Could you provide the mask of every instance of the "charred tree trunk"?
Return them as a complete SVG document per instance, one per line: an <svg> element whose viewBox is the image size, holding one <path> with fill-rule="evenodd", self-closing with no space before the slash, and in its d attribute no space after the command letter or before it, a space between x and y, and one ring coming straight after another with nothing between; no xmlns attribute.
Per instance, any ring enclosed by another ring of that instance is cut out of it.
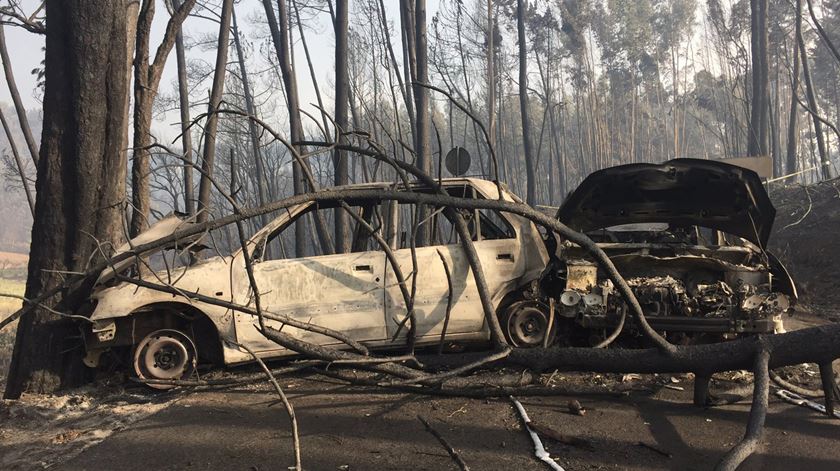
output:
<svg viewBox="0 0 840 471"><path fill-rule="evenodd" d="M769 71L767 55L767 41L768 37L767 18L768 0L751 0L750 4L751 12L752 85L752 94L748 142L748 155L755 156L767 154L768 140L768 117L769 105L768 78Z"/></svg>
<svg viewBox="0 0 840 471"><path fill-rule="evenodd" d="M4 30L2 24L0 24L0 58L2 61L4 72L8 87L25 141L34 164L37 166L39 150L32 133L26 114L26 110L23 105L18 91L6 45Z"/></svg>
<svg viewBox="0 0 840 471"><path fill-rule="evenodd" d="M156 52L152 63L150 65L150 34L155 11L155 0L144 0L140 8L136 31L134 66L133 156L132 169L132 201L133 209L130 230L130 236L136 236L149 225L150 209L150 156L152 109L166 60L175 42L176 33L180 30L180 26L197 0L187 0L173 14L169 19L164 37Z"/></svg>
<svg viewBox="0 0 840 471"><path fill-rule="evenodd" d="M517 0L517 25L519 48L519 94L524 154L526 169L526 198L528 205L536 205L536 183L534 155L531 131L528 97L527 43L526 45L525 19L526 9L525 0Z"/></svg>
<svg viewBox="0 0 840 471"><path fill-rule="evenodd" d="M301 120L296 78L290 56L291 52L289 38L289 19L286 7L285 0L281 0L277 2L278 11L276 16L270 0L263 0L264 7L285 89L289 116L290 136L293 147L299 152L302 148L295 144L303 139L303 129ZM302 220L295 225L295 250L298 257L305 256L306 241L310 238L306 225ZM293 171L293 190L295 194L301 194L305 192L307 186L305 177L306 169L303 169L297 159L292 161ZM325 222L320 218L316 216L315 221L317 235L324 254L332 253L332 244L328 235Z"/></svg>
<svg viewBox="0 0 840 471"><path fill-rule="evenodd" d="M126 44L126 0L47 0L45 8L50 19L46 35L46 83L44 99L44 122L36 186L37 192L26 292L25 297L31 299L63 282L62 271L84 272L98 249L97 241L107 243L120 236L122 204L125 192L124 181L112 179L122 164L123 128L127 120L125 96L128 90L127 49L113 44ZM5 397L17 399L23 391L46 392L81 383L85 376L80 356L81 351L76 324L38 307L22 317L18 329ZM63 311L73 311L85 298L85 289L77 289L49 303Z"/></svg>
<svg viewBox="0 0 840 471"><path fill-rule="evenodd" d="M821 174L823 180L832 178L831 167L824 135L822 127L822 123L817 116L819 110L813 85L811 78L810 70L805 42L800 27L796 40L797 47L800 58L802 69L808 106L810 109L814 127L819 154ZM798 17L801 18L801 0L797 0L797 5Z"/></svg>
<svg viewBox="0 0 840 471"><path fill-rule="evenodd" d="M432 174L430 147L430 122L429 89L415 84L414 89L415 105L417 116L417 133L415 147L415 151L417 155L417 167L428 174ZM427 31L426 26L426 0L416 0L414 11L414 32L415 38L414 42L416 61L416 76L415 81L424 84L428 83Z"/></svg>
<svg viewBox="0 0 840 471"><path fill-rule="evenodd" d="M230 29L233 5L233 0L223 0L215 69L208 110L208 118L205 130L205 141L202 158L202 174L199 187L198 210L197 221L202 222L207 221L210 208L211 178L214 173L214 167L216 140L216 134L218 123L218 116L217 112L222 99L230 38Z"/></svg>
<svg viewBox="0 0 840 471"><path fill-rule="evenodd" d="M430 144L430 123L429 90L420 85L428 83L427 39L426 20L426 0L401 0L401 23L404 42L404 48L407 52L408 64L406 70L409 74L414 102L415 114L415 131L413 142L415 157L415 165L428 174L432 174ZM428 228L428 223L418 227L416 241L418 246L428 245L431 233ZM424 208L420 207L421 211L417 219L423 221L427 212Z"/></svg>
<svg viewBox="0 0 840 471"><path fill-rule="evenodd" d="M336 5L336 16L334 22L335 42L335 120L342 133L348 131L348 91L349 87L348 72L348 44L349 10L348 0L337 0ZM349 244L347 215L342 208L336 208L334 213L335 247L336 253L347 253L350 249ZM334 165L334 184L338 186L348 184L348 171L347 152L339 150L335 150L333 155ZM347 140L339 133L339 141L343 142Z"/></svg>
<svg viewBox="0 0 840 471"><path fill-rule="evenodd" d="M184 170L183 175L185 212L190 215L195 214L195 205L192 160L193 154L191 135L189 128L191 122L190 113L190 104L188 79L182 28L179 27L176 34L175 42L177 65L181 129L181 139L184 162ZM181 6L181 0L173 0L173 6L178 10Z"/></svg>
<svg viewBox="0 0 840 471"><path fill-rule="evenodd" d="M257 126L255 122L249 119L248 122L249 136L255 163L256 173L255 178L257 186L257 195L260 206L266 204L269 200L265 183L265 173ZM233 35L234 45L236 50L239 68L246 108L246 112L251 116L257 116L256 110L250 86L244 55L241 45L240 33L234 8L232 13ZM265 218L260 219L265 223Z"/></svg>
<svg viewBox="0 0 840 471"><path fill-rule="evenodd" d="M487 0L487 16L486 20L487 24L486 39L486 74L488 121L488 129L489 141L488 145L495 146L496 142L496 121L495 100L496 94L495 79L495 68L494 59L495 49L494 45L495 35L495 27L493 5L493 0ZM493 180L500 180L500 175L493 175Z"/></svg>
<svg viewBox="0 0 840 471"><path fill-rule="evenodd" d="M798 124L798 94L800 75L800 55L794 52L793 56L794 62L791 83L791 100L788 123L786 150L786 173L795 173L797 166L797 151L799 139ZM801 0L796 0L795 33L795 38L801 37L802 5ZM798 52L798 42L796 42L795 47Z"/></svg>

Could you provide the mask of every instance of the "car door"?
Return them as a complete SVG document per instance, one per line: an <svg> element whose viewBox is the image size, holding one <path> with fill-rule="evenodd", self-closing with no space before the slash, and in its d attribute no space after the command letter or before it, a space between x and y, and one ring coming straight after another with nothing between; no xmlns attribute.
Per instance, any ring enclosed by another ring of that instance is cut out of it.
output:
<svg viewBox="0 0 840 471"><path fill-rule="evenodd" d="M262 261L254 264L254 275L261 294L261 304L266 312L285 315L295 319L340 331L355 340L363 342L386 339L384 315L385 255L380 251L363 251L363 252ZM278 351L283 349L262 336L257 329L258 319L248 314L236 313L236 334L238 340L258 352ZM267 321L267 325L292 335L301 340L322 345L339 344L333 338L288 326L276 321ZM236 275L239 297L246 304L254 305L247 276L243 267Z"/></svg>
<svg viewBox="0 0 840 471"><path fill-rule="evenodd" d="M417 268L415 311L418 339L425 337L429 341L439 338L443 328L450 292L443 260L449 268L452 287L450 319L447 328L447 339L470 338L484 329L484 314L474 277L464 250L459 242L443 245L416 248ZM519 256L520 243L509 224L493 239L482 239L480 225L487 218L480 212L471 213L480 224L469 223L474 239L474 246L479 257L494 306L498 305L504 295L517 283L523 272L523 266ZM407 309L392 268L386 266L386 312L388 336L393 337L407 313ZM395 250L395 255L410 289L413 266L410 248ZM443 230L438 229L439 233L451 235L442 242L458 242L448 221L442 220L437 226L444 226ZM404 328L399 334L404 338L407 332Z"/></svg>
<svg viewBox="0 0 840 471"><path fill-rule="evenodd" d="M442 260L445 260L450 272L452 291L450 319L447 329L447 335L480 331L483 321L480 301L477 295L477 290L463 249L457 245L444 245L446 246L420 247L416 249L417 268L416 277L417 284L414 307L415 317L417 321L417 338L428 337L439 337L442 330L450 294L446 272ZM386 269L386 300L385 309L387 321L387 331L389 338L393 337L408 311L393 269L389 265ZM410 248L394 251L395 258L405 277L409 292L413 283L414 267ZM404 339L408 329L402 329L400 335Z"/></svg>

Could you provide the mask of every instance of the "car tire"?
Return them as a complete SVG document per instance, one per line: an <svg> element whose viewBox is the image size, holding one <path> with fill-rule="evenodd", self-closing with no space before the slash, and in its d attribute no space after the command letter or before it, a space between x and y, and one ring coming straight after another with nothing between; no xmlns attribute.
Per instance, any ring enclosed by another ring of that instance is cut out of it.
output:
<svg viewBox="0 0 840 471"><path fill-rule="evenodd" d="M196 370L198 354L195 344L189 336L180 331L172 329L162 329L150 333L136 346L133 356L133 362L134 372L139 380L185 380L192 376ZM176 386L171 384L163 384L145 383L150 387L161 390L170 389Z"/></svg>
<svg viewBox="0 0 840 471"><path fill-rule="evenodd" d="M544 343L545 337L548 336L548 345L552 344L555 339L557 328L556 318L553 326L549 326L549 308L544 304L534 300L518 300L501 309L500 322L503 331L508 341L512 346L520 348L528 348L541 347Z"/></svg>

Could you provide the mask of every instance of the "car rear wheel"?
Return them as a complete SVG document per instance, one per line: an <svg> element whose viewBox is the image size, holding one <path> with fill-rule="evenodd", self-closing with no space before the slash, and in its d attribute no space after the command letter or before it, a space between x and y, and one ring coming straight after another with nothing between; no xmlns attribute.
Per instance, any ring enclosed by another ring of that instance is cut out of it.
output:
<svg viewBox="0 0 840 471"><path fill-rule="evenodd" d="M180 380L187 379L195 372L197 363L197 349L190 337L180 331L171 329L161 329L148 334L135 348L133 365L135 373L140 380ZM151 388L162 389L171 389L174 385L162 384L148 384Z"/></svg>
<svg viewBox="0 0 840 471"><path fill-rule="evenodd" d="M553 342L556 332L556 324L549 327L548 307L541 303L531 300L520 300L512 303L502 310L501 325L507 339L514 347L527 348L538 347L542 346L547 335L549 345Z"/></svg>

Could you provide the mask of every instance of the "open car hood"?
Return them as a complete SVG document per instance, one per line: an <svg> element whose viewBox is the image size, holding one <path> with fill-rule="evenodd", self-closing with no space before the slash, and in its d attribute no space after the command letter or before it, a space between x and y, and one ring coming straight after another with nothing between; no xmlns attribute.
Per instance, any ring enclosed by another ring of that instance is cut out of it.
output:
<svg viewBox="0 0 840 471"><path fill-rule="evenodd" d="M573 229L584 232L625 224L660 222L683 226L694 225L718 230L741 237L765 249L775 216L775 210L757 174L751 170L718 161L691 159L676 159L660 164L628 164L605 169L590 174L566 200L557 212L557 218Z"/></svg>
<svg viewBox="0 0 840 471"><path fill-rule="evenodd" d="M117 249L112 257L131 251L135 247L162 239L195 224L194 218L182 213L171 213L152 224L150 227L128 242ZM145 256L155 252L171 249L188 249L196 251L206 248L198 242L203 237L204 233L199 233L190 237L178 240L169 244L137 254L139 256ZM103 270L96 282L97 285L109 281L119 273L136 263L136 257L129 257Z"/></svg>

